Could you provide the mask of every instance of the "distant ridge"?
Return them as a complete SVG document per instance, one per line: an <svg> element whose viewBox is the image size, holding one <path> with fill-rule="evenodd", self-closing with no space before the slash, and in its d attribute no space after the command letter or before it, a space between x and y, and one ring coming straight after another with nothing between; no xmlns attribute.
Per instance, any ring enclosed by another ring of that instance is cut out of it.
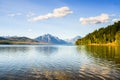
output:
<svg viewBox="0 0 120 80"><path fill-rule="evenodd" d="M75 43L78 39L83 38L81 36L77 36L71 39L66 39L66 41L72 44L76 44Z"/></svg>
<svg viewBox="0 0 120 80"><path fill-rule="evenodd" d="M67 44L69 43L65 41L61 39L60 39L57 37L50 34L47 34L40 36L34 39L39 42L45 42L49 44Z"/></svg>
<svg viewBox="0 0 120 80"><path fill-rule="evenodd" d="M33 39L31 39L27 37L17 37L13 36L15 37L9 37L11 36L7 37L2 36L4 37L0 37L0 44L45 44L47 43L39 42L38 42Z"/></svg>
<svg viewBox="0 0 120 80"><path fill-rule="evenodd" d="M0 40L6 40L6 38L2 37L0 37Z"/></svg>
<svg viewBox="0 0 120 80"><path fill-rule="evenodd" d="M70 45L74 44L74 43L78 38L82 38L79 36L77 36L73 38L68 40L64 40L50 34L45 34L43 35L42 35L34 39L33 39L26 37L11 36L0 36L0 44L54 44L65 45L63 44L67 45L65 44Z"/></svg>
<svg viewBox="0 0 120 80"><path fill-rule="evenodd" d="M15 41L24 42L34 42L36 40L32 39L31 39L27 37L7 37L9 38L5 38L11 41Z"/></svg>

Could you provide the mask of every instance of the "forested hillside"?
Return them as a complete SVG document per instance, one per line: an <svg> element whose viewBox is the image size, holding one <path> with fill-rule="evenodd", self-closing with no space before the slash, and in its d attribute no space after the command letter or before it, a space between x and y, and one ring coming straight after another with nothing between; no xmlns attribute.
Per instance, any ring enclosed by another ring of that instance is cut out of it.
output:
<svg viewBox="0 0 120 80"><path fill-rule="evenodd" d="M94 32L90 33L83 38L82 39L78 39L76 42L76 45L87 44L106 44L111 43L116 44L120 44L120 21L118 22L117 22L112 25L110 25L104 28L100 28L99 30L95 30Z"/></svg>

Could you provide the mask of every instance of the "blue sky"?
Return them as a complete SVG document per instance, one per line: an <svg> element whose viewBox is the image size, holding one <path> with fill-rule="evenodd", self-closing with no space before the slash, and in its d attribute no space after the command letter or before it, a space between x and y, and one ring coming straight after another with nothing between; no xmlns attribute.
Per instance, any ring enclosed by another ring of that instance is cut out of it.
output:
<svg viewBox="0 0 120 80"><path fill-rule="evenodd" d="M120 0L0 0L0 35L3 36L8 36L6 35L13 36L26 36L31 38L35 38L36 37L44 34L49 33L60 38L64 39L68 38L72 38L78 35L82 36L82 37L91 32L95 30L95 29L99 29L100 27L104 27L108 25L113 24L113 22L120 20Z"/></svg>

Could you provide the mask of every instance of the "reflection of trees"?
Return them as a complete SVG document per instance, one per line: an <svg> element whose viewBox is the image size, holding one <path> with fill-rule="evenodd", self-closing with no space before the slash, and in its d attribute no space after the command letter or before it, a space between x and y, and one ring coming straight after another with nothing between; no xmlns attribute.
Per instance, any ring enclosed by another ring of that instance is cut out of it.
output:
<svg viewBox="0 0 120 80"><path fill-rule="evenodd" d="M29 49L29 47L0 47L0 54L1 52L4 53L2 52L12 53L19 52L23 52L23 53L28 51Z"/></svg>
<svg viewBox="0 0 120 80"><path fill-rule="evenodd" d="M78 46L77 49L79 53L83 53L87 55L89 59L90 61L91 59L91 63L86 65L81 66L80 71L85 74L87 74L88 77L89 75L94 77L96 79L90 79L92 80L96 80L97 77L97 80L103 80L101 79L109 80L115 80L120 79L119 75L120 73L120 69L119 71L120 67L120 47L116 46ZM99 77L100 79L98 79ZM92 74L94 75L91 75Z"/></svg>
<svg viewBox="0 0 120 80"><path fill-rule="evenodd" d="M36 47L37 52L39 53L43 53L45 55L51 55L53 53L58 51L58 48L57 47L49 46L45 46L41 47Z"/></svg>
<svg viewBox="0 0 120 80"><path fill-rule="evenodd" d="M99 58L99 59L111 61L115 61L115 63L120 63L120 47L118 46L85 46L84 49L86 52L86 54L91 56L95 58ZM81 51L81 46L77 48L79 52L80 51Z"/></svg>

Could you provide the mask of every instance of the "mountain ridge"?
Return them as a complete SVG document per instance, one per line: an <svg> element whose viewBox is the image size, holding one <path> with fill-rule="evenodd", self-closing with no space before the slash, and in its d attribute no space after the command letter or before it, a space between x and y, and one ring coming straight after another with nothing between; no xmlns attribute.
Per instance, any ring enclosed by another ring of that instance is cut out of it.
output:
<svg viewBox="0 0 120 80"><path fill-rule="evenodd" d="M42 35L34 39L35 40L39 42L40 41L45 42L49 44L67 44L69 43L57 37L50 34L45 34L43 35Z"/></svg>
<svg viewBox="0 0 120 80"><path fill-rule="evenodd" d="M81 38L81 36L77 36L71 39L68 39L64 40L50 34L43 34L45 35L41 35L33 39L23 36L22 37L16 36L0 36L0 44L5 44L3 43L8 44L60 44L61 45L66 44L69 45L67 44L71 45L74 44L77 39L80 38Z"/></svg>

